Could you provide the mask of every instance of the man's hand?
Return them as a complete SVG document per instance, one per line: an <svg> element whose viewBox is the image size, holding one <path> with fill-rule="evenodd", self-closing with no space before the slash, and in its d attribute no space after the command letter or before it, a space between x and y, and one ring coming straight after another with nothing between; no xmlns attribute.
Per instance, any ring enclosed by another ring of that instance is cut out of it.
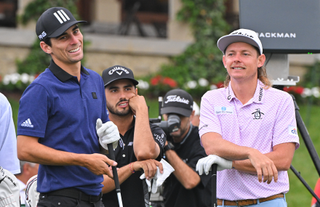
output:
<svg viewBox="0 0 320 207"><path fill-rule="evenodd" d="M257 150L253 149L255 150L251 150L251 152L249 156L248 157L252 165L256 170L259 182L267 182L269 185L271 182L273 178L276 183L278 179L278 171L276 167L274 162L268 157Z"/></svg>
<svg viewBox="0 0 320 207"><path fill-rule="evenodd" d="M146 180L147 179L150 179L154 177L156 175L157 171L157 166L159 169L160 173L163 173L163 168L162 163L154 159L147 159L149 160L137 161L132 164L133 169L136 171L138 171L142 169L145 175Z"/></svg>
<svg viewBox="0 0 320 207"><path fill-rule="evenodd" d="M112 166L116 166L117 164L116 162L110 159L106 156L98 153L93 153L95 154L80 154L79 159L79 161L80 159L82 164L81 165L87 168L93 173L97 175L103 175L103 174L107 175L111 178L113 178L113 175L111 170L109 166L108 165Z"/></svg>
<svg viewBox="0 0 320 207"><path fill-rule="evenodd" d="M118 127L111 121L109 121L103 124L100 118L98 118L96 122L96 129L99 139L100 144L104 149L108 150L108 144L113 144L113 149L117 148L118 142L118 141L120 138Z"/></svg>
<svg viewBox="0 0 320 207"><path fill-rule="evenodd" d="M158 174L161 173L162 175L163 171L163 167L162 163L157 161L153 159L148 159L150 160L138 161L134 163L133 164L133 168L138 167L136 166L140 167L137 169L143 169L144 173L140 176L140 179L146 179L146 182L148 186L148 191L151 192L156 193L159 186L157 184Z"/></svg>
<svg viewBox="0 0 320 207"><path fill-rule="evenodd" d="M130 98L129 101L129 105L131 109L136 116L137 112L142 110L146 112L148 112L148 107L145 99L144 96L143 96L136 94L136 95Z"/></svg>
<svg viewBox="0 0 320 207"><path fill-rule="evenodd" d="M220 171L226 169L231 169L232 167L232 161L228 160L227 160L216 155L209 155L206 157L202 158L198 160L196 167L196 171L198 171L200 175L202 175L204 171L206 175L208 175L212 165L215 164L217 164L217 170Z"/></svg>

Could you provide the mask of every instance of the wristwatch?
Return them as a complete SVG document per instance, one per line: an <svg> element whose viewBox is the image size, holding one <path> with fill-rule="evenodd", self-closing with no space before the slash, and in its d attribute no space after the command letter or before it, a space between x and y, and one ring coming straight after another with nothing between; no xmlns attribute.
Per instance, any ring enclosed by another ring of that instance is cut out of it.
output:
<svg viewBox="0 0 320 207"><path fill-rule="evenodd" d="M166 152L168 150L174 150L174 146L169 140L168 143L164 148L164 152Z"/></svg>

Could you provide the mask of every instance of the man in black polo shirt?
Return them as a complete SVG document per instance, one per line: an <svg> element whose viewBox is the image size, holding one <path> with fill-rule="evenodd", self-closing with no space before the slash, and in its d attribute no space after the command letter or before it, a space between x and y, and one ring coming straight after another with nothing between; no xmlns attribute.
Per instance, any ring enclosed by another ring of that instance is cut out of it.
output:
<svg viewBox="0 0 320 207"><path fill-rule="evenodd" d="M181 120L179 128L173 129L169 136L167 133L167 141L164 150L166 159L175 170L166 180L163 185L164 189L163 190L164 203L166 207L202 207L211 206L211 191L210 178L208 175L204 176L199 176L195 169L197 161L201 158L206 157L206 153L200 143L200 140L198 132L198 127L192 126L191 121L194 115L193 106L193 99L189 93L181 89L173 89L165 95L161 112L165 120L170 120L175 114Z"/></svg>
<svg viewBox="0 0 320 207"><path fill-rule="evenodd" d="M107 105L110 120L118 127L120 135L118 146L115 150L115 159L118 164L118 174L123 202L123 206L144 207L148 202L149 197L145 195L143 187L145 181L140 179L141 174L144 173L147 179L151 179L156 173L158 166L161 173L163 170L162 164L157 160L161 159L164 144L166 140L166 136L161 128L149 122L148 108L145 100L143 96L138 95L136 87L138 83L134 78L133 72L129 68L122 66L116 65L103 71L102 77L104 82ZM104 192L103 200L104 204L109 207L118 207L118 201L115 189L114 180L105 175L103 194ZM148 192L148 186L146 186L146 192Z"/></svg>

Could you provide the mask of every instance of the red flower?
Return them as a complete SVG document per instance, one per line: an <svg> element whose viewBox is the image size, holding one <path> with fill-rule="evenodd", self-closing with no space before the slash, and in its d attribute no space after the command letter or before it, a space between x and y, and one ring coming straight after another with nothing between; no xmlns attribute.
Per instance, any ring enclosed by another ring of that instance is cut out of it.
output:
<svg viewBox="0 0 320 207"><path fill-rule="evenodd" d="M224 83L223 82L219 82L216 84L217 88L223 88L224 87Z"/></svg>
<svg viewBox="0 0 320 207"><path fill-rule="evenodd" d="M303 92L304 88L300 86L298 86L295 88L295 92L301 95Z"/></svg>
<svg viewBox="0 0 320 207"><path fill-rule="evenodd" d="M291 92L292 93L296 93L301 95L303 92L304 88L300 86L291 86L289 87L285 87L283 90L289 93Z"/></svg>
<svg viewBox="0 0 320 207"><path fill-rule="evenodd" d="M164 77L166 78L163 78L162 83L166 85L168 85L173 88L175 88L177 85L176 81L168 77Z"/></svg>
<svg viewBox="0 0 320 207"><path fill-rule="evenodd" d="M283 90L289 93L290 92L292 91L292 87L284 87Z"/></svg>
<svg viewBox="0 0 320 207"><path fill-rule="evenodd" d="M156 76L150 80L151 85L157 85L162 78L160 75L158 75Z"/></svg>
<svg viewBox="0 0 320 207"><path fill-rule="evenodd" d="M160 84L161 85L167 85L173 88L177 87L177 85L176 81L168 77L163 77L160 75L158 75L154 77L150 80L151 85L155 86Z"/></svg>
<svg viewBox="0 0 320 207"><path fill-rule="evenodd" d="M35 74L34 79L35 79L41 74Z"/></svg>

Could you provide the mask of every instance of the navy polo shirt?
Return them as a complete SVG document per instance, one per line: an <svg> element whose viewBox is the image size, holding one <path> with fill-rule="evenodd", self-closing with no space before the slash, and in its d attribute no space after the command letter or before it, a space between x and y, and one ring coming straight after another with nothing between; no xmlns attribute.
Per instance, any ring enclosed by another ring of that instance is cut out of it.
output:
<svg viewBox="0 0 320 207"><path fill-rule="evenodd" d="M123 206L141 207L145 207L143 188L142 182L146 182L140 179L141 174L142 176L143 171L138 171L133 174L120 185L121 190L121 194L123 202ZM120 138L118 146L115 150L115 161L119 164L116 166L120 168L128 164L137 160L134 153L133 147L133 143L135 123L135 118L133 121L133 127L128 130L123 137L120 133L121 138ZM157 160L160 161L162 156L164 144L166 140L166 135L162 129L154 124L150 123L151 131L155 141L160 146L161 152ZM119 207L116 191L114 190L110 192L103 195L103 202L105 206L112 207Z"/></svg>
<svg viewBox="0 0 320 207"><path fill-rule="evenodd" d="M100 152L100 147L98 138L95 127L97 118L101 118L104 123L109 120L106 109L106 102L103 81L99 74L91 70L81 67L81 78L79 83L76 77L69 74L56 65L52 60L49 67L34 80L27 88L24 92L20 100L20 104L18 118L17 134L35 137L39 137L39 143L54 149L64 151L76 153L91 154ZM98 195L102 189L103 175L97 176L86 168L79 166L68 166L40 165L38 175L38 179L37 190L42 193L48 192L60 189L72 187L76 188L90 195Z"/></svg>
<svg viewBox="0 0 320 207"><path fill-rule="evenodd" d="M210 175L204 175L200 176L201 180L199 184L194 188L189 190L184 187L175 176L173 172L165 181L163 185L164 187L163 191L164 203L166 207L188 207L186 206L195 207L211 207L211 188ZM199 159L207 156L204 149L200 143L200 138L198 132L198 127L192 126L190 133L182 142L178 143L174 143L171 136L168 136L168 141L170 141L174 144L175 148L174 149L178 156L191 168L195 171L196 165Z"/></svg>

